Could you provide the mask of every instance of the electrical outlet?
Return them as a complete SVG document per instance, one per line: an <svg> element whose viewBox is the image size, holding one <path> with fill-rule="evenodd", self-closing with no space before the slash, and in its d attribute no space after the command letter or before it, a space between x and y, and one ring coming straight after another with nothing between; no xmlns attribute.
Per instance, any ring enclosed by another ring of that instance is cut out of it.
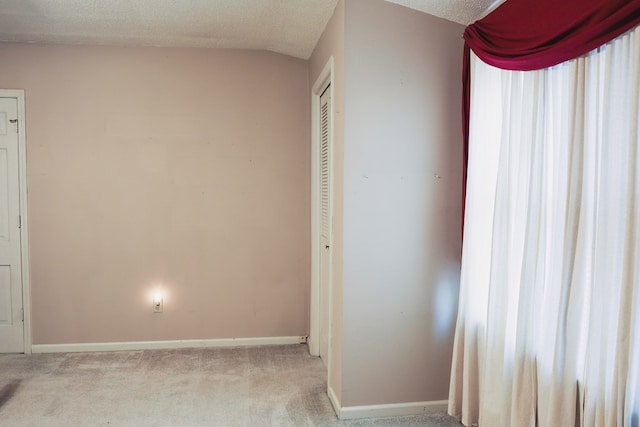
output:
<svg viewBox="0 0 640 427"><path fill-rule="evenodd" d="M163 298L161 297L155 297L153 301L153 312L156 313L162 313L163 311Z"/></svg>

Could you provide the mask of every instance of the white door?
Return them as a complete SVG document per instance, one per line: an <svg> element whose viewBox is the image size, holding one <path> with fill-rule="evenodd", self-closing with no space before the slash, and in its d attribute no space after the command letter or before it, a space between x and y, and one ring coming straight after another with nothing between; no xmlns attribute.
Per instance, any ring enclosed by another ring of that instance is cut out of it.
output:
<svg viewBox="0 0 640 427"><path fill-rule="evenodd" d="M24 344L23 309L20 222L20 200L18 154L18 111L16 98L0 98L0 353L17 352L24 352Z"/></svg>
<svg viewBox="0 0 640 427"><path fill-rule="evenodd" d="M319 302L319 354L326 366L328 359L329 345L328 341L330 324L330 256L331 218L330 153L331 118L330 107L331 100L328 86L320 97L320 216L320 254L319 267L320 271Z"/></svg>

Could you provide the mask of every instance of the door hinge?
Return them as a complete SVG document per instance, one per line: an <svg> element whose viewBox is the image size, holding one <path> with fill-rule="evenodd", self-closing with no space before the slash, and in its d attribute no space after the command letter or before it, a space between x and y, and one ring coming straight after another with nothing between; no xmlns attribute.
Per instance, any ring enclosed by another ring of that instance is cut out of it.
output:
<svg viewBox="0 0 640 427"><path fill-rule="evenodd" d="M21 215L19 215L18 218L18 228L21 229Z"/></svg>
<svg viewBox="0 0 640 427"><path fill-rule="evenodd" d="M23 323L24 321L24 308L22 308L21 311L21 319Z"/></svg>

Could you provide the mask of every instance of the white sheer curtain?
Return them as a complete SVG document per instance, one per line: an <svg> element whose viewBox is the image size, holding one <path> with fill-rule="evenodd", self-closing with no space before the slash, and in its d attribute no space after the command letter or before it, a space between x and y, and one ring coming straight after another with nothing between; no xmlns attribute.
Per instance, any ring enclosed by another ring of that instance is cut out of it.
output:
<svg viewBox="0 0 640 427"><path fill-rule="evenodd" d="M548 69L529 72L504 71L485 64L472 54L470 144L460 300L451 379L449 413L461 416L464 425L571 427L575 426L640 427L640 134L640 31L638 27L585 56Z"/></svg>

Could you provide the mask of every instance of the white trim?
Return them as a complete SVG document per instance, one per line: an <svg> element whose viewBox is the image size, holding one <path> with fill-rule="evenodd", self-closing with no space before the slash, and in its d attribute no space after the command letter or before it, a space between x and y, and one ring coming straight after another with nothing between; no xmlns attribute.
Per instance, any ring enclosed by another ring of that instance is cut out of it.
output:
<svg viewBox="0 0 640 427"><path fill-rule="evenodd" d="M0 89L0 97L7 98L15 98L17 101L18 125L18 159L19 181L19 204L21 220L20 236L21 240L21 251L22 301L24 317L23 328L24 354L30 354L32 351L31 338L31 308L30 301L29 248L28 227L27 190L26 147L26 133L25 94L23 89Z"/></svg>
<svg viewBox="0 0 640 427"><path fill-rule="evenodd" d="M340 418L341 409L340 402L335 393L332 387L328 387L327 392L328 396L333 408L335 413L338 418Z"/></svg>
<svg viewBox="0 0 640 427"><path fill-rule="evenodd" d="M319 196L318 186L319 184L319 156L318 149L319 143L318 138L319 126L319 95L318 97L312 89L311 98L311 153L310 206L311 221L310 244L310 313L309 350L311 355L316 356L320 356L319 345L319 326L320 322L319 303L319 264L317 260L319 256L319 236L320 220L318 212L319 206L318 200Z"/></svg>
<svg viewBox="0 0 640 427"><path fill-rule="evenodd" d="M334 131L333 125L335 121L334 110L334 89L333 80L334 58L330 57L314 84L311 91L311 240L311 274L310 281L311 287L309 348L311 355L320 356L319 340L320 322L321 317L319 308L320 278L319 262L320 254L320 219L318 213L320 209L320 194L319 190L320 174L319 166L320 158L320 98L325 89L329 87L331 101L329 105L330 125L330 140L329 179L330 205L333 210L333 172L331 166L333 162L333 149ZM327 380L328 392L331 388L331 324L327 332L328 349L327 356ZM331 275L329 275L328 305L329 319L331 319L332 309L332 292ZM332 235L329 239L332 243Z"/></svg>
<svg viewBox="0 0 640 427"><path fill-rule="evenodd" d="M55 344L41 344L33 345L31 349L33 353L55 353L88 352L129 351L165 349L200 348L227 347L262 346L273 345L285 345L300 344L301 336L293 336L291 337L269 337L247 338L211 339L181 340L159 341L119 342L97 343Z"/></svg>
<svg viewBox="0 0 640 427"><path fill-rule="evenodd" d="M339 409L339 418L343 420L363 418L372 418L417 415L428 413L446 413L448 406L448 400L430 401L391 404L343 407Z"/></svg>

